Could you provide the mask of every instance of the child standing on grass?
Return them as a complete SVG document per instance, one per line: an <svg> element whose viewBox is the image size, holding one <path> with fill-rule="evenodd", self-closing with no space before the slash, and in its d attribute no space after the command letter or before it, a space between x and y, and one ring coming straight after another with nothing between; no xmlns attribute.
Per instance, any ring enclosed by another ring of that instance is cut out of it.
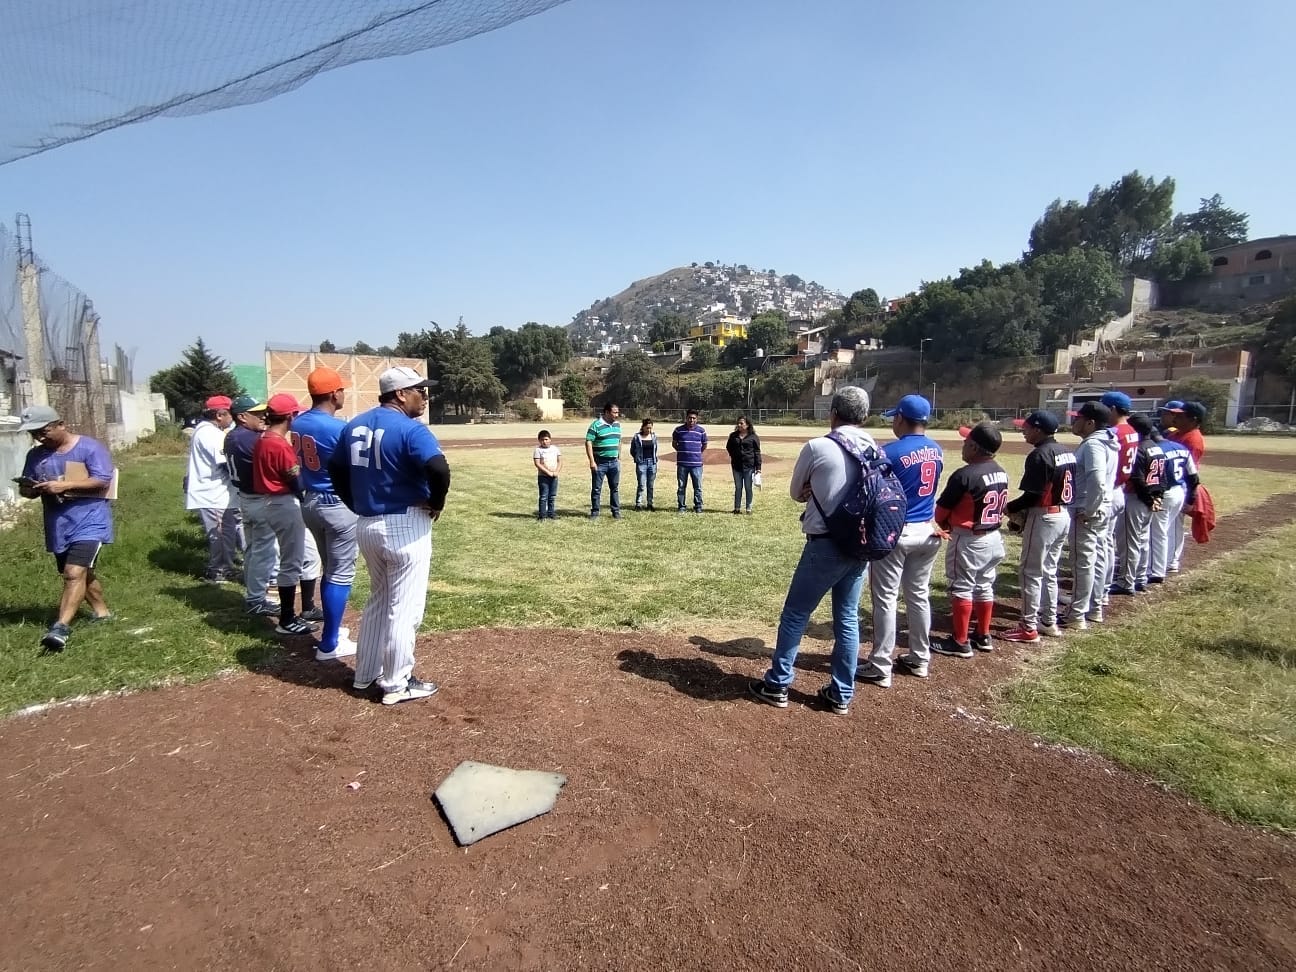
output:
<svg viewBox="0 0 1296 972"><path fill-rule="evenodd" d="M537 520L556 519L555 505L558 488L558 479L562 462L560 449L552 443L552 438L549 430L543 430L537 435L538 443L533 454L533 462L537 470L538 496L539 494Z"/></svg>

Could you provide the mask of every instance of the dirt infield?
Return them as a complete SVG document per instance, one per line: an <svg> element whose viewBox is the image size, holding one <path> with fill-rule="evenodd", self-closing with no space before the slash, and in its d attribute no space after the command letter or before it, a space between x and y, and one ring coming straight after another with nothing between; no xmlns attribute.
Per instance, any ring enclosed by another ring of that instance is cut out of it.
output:
<svg viewBox="0 0 1296 972"><path fill-rule="evenodd" d="M300 652L270 670L10 719L0 725L6 761L0 865L7 929L0 968L163 968L802 969L1288 969L1296 966L1296 842L1229 825L1182 799L1094 757L1042 745L980 716L985 690L1030 657L1014 646L968 663L937 658L931 680L901 679L889 693L865 687L846 720L798 704L779 712L745 699L745 683L762 672L770 646L758 638L487 630L423 638L421 669L445 685L433 701L388 709L348 695L349 668L322 669ZM566 773L570 780L553 813L464 850L455 846L429 795L452 766L467 758ZM826 671L825 641L808 641L793 699L804 704ZM1207 552L1219 553L1248 540L1260 521L1250 513L1225 519ZM1267 503L1265 524L1296 517L1296 493Z"/></svg>

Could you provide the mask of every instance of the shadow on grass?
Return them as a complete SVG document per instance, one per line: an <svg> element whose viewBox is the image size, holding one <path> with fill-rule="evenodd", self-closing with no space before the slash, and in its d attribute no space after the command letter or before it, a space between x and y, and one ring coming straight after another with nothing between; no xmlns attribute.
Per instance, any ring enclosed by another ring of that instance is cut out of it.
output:
<svg viewBox="0 0 1296 972"><path fill-rule="evenodd" d="M0 625L7 625L20 626L29 624L43 626L47 625L56 619L58 607L57 594L54 594L49 603L44 604L10 605L0 609Z"/></svg>
<svg viewBox="0 0 1296 972"><path fill-rule="evenodd" d="M1230 637L1209 641L1200 641L1192 646L1203 652L1224 655L1240 661L1255 659L1284 668L1296 668L1296 646L1290 645L1280 646Z"/></svg>
<svg viewBox="0 0 1296 972"><path fill-rule="evenodd" d="M495 518L516 519L537 521L536 513L532 512L506 511L493 511L489 515ZM555 519L589 519L588 513L575 510L555 510Z"/></svg>
<svg viewBox="0 0 1296 972"><path fill-rule="evenodd" d="M661 658L649 651L627 649L617 655L621 670L643 678L662 682L691 697L706 701L725 701L746 697L749 678L739 674L726 672L714 663L703 658Z"/></svg>
<svg viewBox="0 0 1296 972"><path fill-rule="evenodd" d="M207 568L207 550L206 543L201 534L195 531L173 528L163 534L160 544L149 551L148 558L153 566L166 572L195 577L201 576Z"/></svg>

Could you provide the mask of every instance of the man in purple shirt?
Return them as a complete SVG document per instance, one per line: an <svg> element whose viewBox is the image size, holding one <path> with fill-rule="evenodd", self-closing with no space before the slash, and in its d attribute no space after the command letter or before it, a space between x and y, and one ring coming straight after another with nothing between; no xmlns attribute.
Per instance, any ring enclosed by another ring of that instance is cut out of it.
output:
<svg viewBox="0 0 1296 972"><path fill-rule="evenodd" d="M691 408L687 410L685 423L677 427L672 434L672 444L677 454L677 501L678 513L683 514L686 510L685 504L687 482L692 479L693 511L698 514L702 513L703 503L702 484L703 454L708 444L707 433L699 423L699 411Z"/></svg>
<svg viewBox="0 0 1296 972"><path fill-rule="evenodd" d="M113 522L108 496L115 470L108 448L92 438L70 432L56 410L48 406L32 406L23 411L19 430L28 432L36 443L27 455L19 485L22 497L42 499L46 549L53 554L64 585L57 619L42 638L41 645L50 652L62 651L71 634L70 626L83 599L89 605L97 622L112 617L94 570L102 545L113 541Z"/></svg>

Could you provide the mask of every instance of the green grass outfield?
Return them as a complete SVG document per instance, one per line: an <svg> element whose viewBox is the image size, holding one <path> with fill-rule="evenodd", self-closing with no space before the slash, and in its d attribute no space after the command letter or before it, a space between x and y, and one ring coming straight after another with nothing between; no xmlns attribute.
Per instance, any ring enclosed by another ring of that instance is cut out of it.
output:
<svg viewBox="0 0 1296 972"><path fill-rule="evenodd" d="M437 631L485 626L560 626L758 636L772 643L777 615L802 542L786 483L799 443L769 441L766 481L753 516L731 516L732 484L726 467L707 467L707 514L677 516L673 510L674 468L663 466L656 514L628 512L622 521L588 521L588 478L578 446L584 423L554 426L570 466L560 486L557 523L534 522L535 484L529 446L467 446L489 430L501 439L529 439L535 425L438 428L455 472L448 511L437 526L425 629ZM1268 630L1289 633L1296 625L1291 599L1290 532L1282 532L1193 576L1193 598L1177 599L1100 632L1069 636L1057 665L1041 680L1016 686L1007 694L1007 711L1025 727L1111 753L1244 819L1292 827L1293 660L1274 645L1246 657L1205 647L1204 638L1239 644L1256 633L1242 599L1266 606ZM6 535L0 574L0 712L52 699L208 677L217 672L260 664L278 649L263 622L242 615L241 591L197 583L205 557L199 528L182 510L181 458L126 458L117 510L118 540L103 556L101 573L117 622L95 627L78 623L65 653L41 657L37 644L55 604L59 586L32 507ZM1222 513L1258 505L1268 496L1292 488L1287 474L1249 471L1208 478ZM1186 727L1216 726L1205 744L1213 758L1188 763L1153 738L1168 722L1148 702L1170 698ZM1211 683L1228 682L1233 723L1209 722L1211 701L1198 690L1175 697L1167 684ZM1177 651L1173 664L1158 664L1146 646L1148 633L1182 629L1195 634L1184 645L1165 633L1165 651ZM1117 655L1116 676L1083 676L1089 651ZM1000 589L1015 586L1016 539L1010 538ZM632 506L634 482L626 476L621 499ZM945 581L938 565L933 593L943 599ZM1268 798L1253 778L1257 773L1274 785ZM1011 475L1020 474L1021 457L1005 457ZM1066 715L1046 718L1060 697ZM814 432L770 427L771 435ZM1228 572L1253 563L1242 579ZM363 603L363 577L352 602Z"/></svg>

